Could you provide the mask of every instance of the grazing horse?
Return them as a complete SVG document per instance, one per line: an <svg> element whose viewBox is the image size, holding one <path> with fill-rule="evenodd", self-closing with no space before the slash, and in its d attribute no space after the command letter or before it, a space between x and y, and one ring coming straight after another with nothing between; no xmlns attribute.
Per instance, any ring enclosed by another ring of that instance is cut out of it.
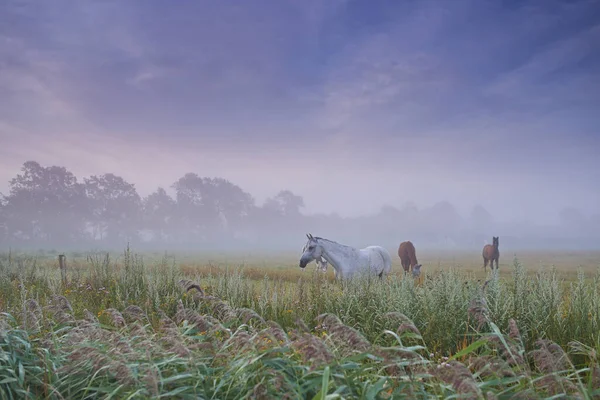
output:
<svg viewBox="0 0 600 400"><path fill-rule="evenodd" d="M421 264L419 264L417 260L415 248L411 241L403 241L400 245L398 249L398 256L400 257L402 266L406 275L410 269L411 270L414 278L418 277L420 274Z"/></svg>
<svg viewBox="0 0 600 400"><path fill-rule="evenodd" d="M307 264L316 259L323 258L334 267L336 279L349 279L353 277L358 273L366 272L370 275L375 275L382 279L383 275L390 274L392 261L389 252L381 246L370 246L360 249L345 245L326 239L307 234L308 242L306 243L305 250L299 262L300 268L305 268Z"/></svg>
<svg viewBox="0 0 600 400"><path fill-rule="evenodd" d="M484 270L485 272L488 262L490 262L490 267L493 271L494 260L496 263L496 269L498 269L499 251L499 237L493 237L493 245L488 244L484 246L482 254L484 261Z"/></svg>

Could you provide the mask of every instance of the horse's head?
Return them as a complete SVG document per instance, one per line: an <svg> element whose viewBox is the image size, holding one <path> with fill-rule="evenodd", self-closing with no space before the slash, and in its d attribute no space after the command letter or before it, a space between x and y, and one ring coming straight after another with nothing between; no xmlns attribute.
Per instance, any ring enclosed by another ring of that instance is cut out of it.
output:
<svg viewBox="0 0 600 400"><path fill-rule="evenodd" d="M299 264L300 268L304 269L308 264L314 260L321 260L322 253L322 249L320 245L317 240L311 234L307 234L308 241L304 247L304 251L300 259Z"/></svg>
<svg viewBox="0 0 600 400"><path fill-rule="evenodd" d="M416 265L412 267L412 272L413 278L417 278L419 277L421 273L421 269L422 265L420 264L416 264Z"/></svg>
<svg viewBox="0 0 600 400"><path fill-rule="evenodd" d="M499 248L499 237L493 237L493 246L497 248L498 246Z"/></svg>

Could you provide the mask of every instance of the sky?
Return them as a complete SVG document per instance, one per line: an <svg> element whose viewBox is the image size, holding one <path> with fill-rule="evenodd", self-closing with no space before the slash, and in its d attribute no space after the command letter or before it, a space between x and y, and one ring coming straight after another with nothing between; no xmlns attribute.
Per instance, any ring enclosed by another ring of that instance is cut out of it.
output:
<svg viewBox="0 0 600 400"><path fill-rule="evenodd" d="M600 214L600 2L588 0L558 1L405 0L357 1L348 0L210 1L171 2L154 0L45 2L2 0L0 6L0 192L7 192L8 182L27 160L66 167L79 177L112 172L135 184L141 195L147 195L160 186L166 188L187 172L227 178L253 195L259 203L285 188L304 196L305 212L335 212L345 217L375 212L385 203L399 207L410 201L423 208L449 200L463 213L480 203L498 220L552 221L563 207L575 207L587 215Z"/></svg>

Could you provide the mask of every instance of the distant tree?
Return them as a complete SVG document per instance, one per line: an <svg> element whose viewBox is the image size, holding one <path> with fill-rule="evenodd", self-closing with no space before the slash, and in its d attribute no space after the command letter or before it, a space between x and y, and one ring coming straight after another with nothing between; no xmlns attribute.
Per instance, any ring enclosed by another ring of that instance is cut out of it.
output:
<svg viewBox="0 0 600 400"><path fill-rule="evenodd" d="M251 195L245 192L238 186L225 179L219 178L203 178L194 173L188 173L178 180L173 186L176 192L177 212L180 220L188 230L206 238L220 234L231 233L242 226L244 220L251 214L254 207L254 200Z"/></svg>
<svg viewBox="0 0 600 400"><path fill-rule="evenodd" d="M470 215L471 225L477 232L482 234L490 231L492 228L493 219L491 214L481 205L477 205L472 208Z"/></svg>
<svg viewBox="0 0 600 400"><path fill-rule="evenodd" d="M176 203L174 199L169 196L163 188L159 187L158 189L143 200L143 213L144 227L152 231L155 238L162 240L166 240L171 227L173 226L175 209Z"/></svg>
<svg viewBox="0 0 600 400"><path fill-rule="evenodd" d="M391 219L394 220L398 220L402 218L402 212L396 208L392 206L388 205L384 205L381 209L379 215L383 218L387 220Z"/></svg>
<svg viewBox="0 0 600 400"><path fill-rule="evenodd" d="M8 242L8 223L6 205L6 199L4 195L0 192L0 242L4 243Z"/></svg>
<svg viewBox="0 0 600 400"><path fill-rule="evenodd" d="M313 229L313 225L308 224L311 221L301 214L300 211L304 206L304 201L302 197L293 193L289 190L282 190L272 197L267 199L263 205L257 209L253 219L255 227L260 234L271 234L277 231L277 236L272 236L270 240L274 246L289 243L292 237L297 241L299 230Z"/></svg>
<svg viewBox="0 0 600 400"><path fill-rule="evenodd" d="M206 237L207 234L218 225L218 215L212 210L209 202L207 201L209 188L208 188L205 180L194 173L187 173L172 185L176 192L176 217L180 228L179 232L187 237L191 235L198 237Z"/></svg>
<svg viewBox="0 0 600 400"><path fill-rule="evenodd" d="M403 213L398 209L389 205L383 205L378 214L368 219L367 223L370 231L376 231L386 238L391 238L407 234L407 231L403 217Z"/></svg>
<svg viewBox="0 0 600 400"><path fill-rule="evenodd" d="M142 207L141 199L134 185L126 181L122 177L109 173L98 176L93 176L85 179L85 187L91 209L91 220L94 231L94 238L107 239L115 243L119 243L125 240L135 240L141 225Z"/></svg>
<svg viewBox="0 0 600 400"><path fill-rule="evenodd" d="M450 237L454 236L461 226L462 219L452 204L446 201L442 201L435 204L430 208L423 210L421 221L428 230L427 236L435 241L446 240L446 237Z"/></svg>
<svg viewBox="0 0 600 400"><path fill-rule="evenodd" d="M206 179L205 183L208 189L206 193L205 203L212 213L219 215L227 230L232 231L242 226L242 222L249 216L254 206L254 199L250 194L244 191L238 186L222 178L215 178L213 179Z"/></svg>
<svg viewBox="0 0 600 400"><path fill-rule="evenodd" d="M300 209L305 206L302 196L296 195L288 190L281 190L278 194L271 198L267 199L263 207L268 210L276 213L279 215L288 217L293 216L295 217L300 215Z"/></svg>
<svg viewBox="0 0 600 400"><path fill-rule="evenodd" d="M20 173L9 182L9 195L4 198L4 212L5 224L12 237L31 241L40 240L49 244L57 245L76 240L81 238L84 232L87 204L83 185L79 183L74 175L63 167L54 166L44 167L32 160L24 163Z"/></svg>

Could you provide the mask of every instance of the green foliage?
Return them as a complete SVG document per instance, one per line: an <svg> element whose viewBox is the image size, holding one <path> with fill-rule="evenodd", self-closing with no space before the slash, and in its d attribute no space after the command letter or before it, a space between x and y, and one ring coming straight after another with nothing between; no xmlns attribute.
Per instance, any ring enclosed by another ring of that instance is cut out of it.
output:
<svg viewBox="0 0 600 400"><path fill-rule="evenodd" d="M483 283L451 269L416 283L411 278L361 279L337 284L316 273L294 282L271 278L251 279L241 267L205 274L183 268L167 256L149 261L127 249L118 257L89 255L85 264L70 263L68 283L62 284L56 263L43 263L31 256L0 257L0 398L144 398L155 397L240 399L323 399L346 398L371 399L448 397L509 398L517 394L547 397L563 394L589 399L600 395L600 371L598 367L600 307L600 274L588 280L582 273L570 286L561 281L554 269L529 276L516 258L511 279L501 280L494 270Z"/></svg>

